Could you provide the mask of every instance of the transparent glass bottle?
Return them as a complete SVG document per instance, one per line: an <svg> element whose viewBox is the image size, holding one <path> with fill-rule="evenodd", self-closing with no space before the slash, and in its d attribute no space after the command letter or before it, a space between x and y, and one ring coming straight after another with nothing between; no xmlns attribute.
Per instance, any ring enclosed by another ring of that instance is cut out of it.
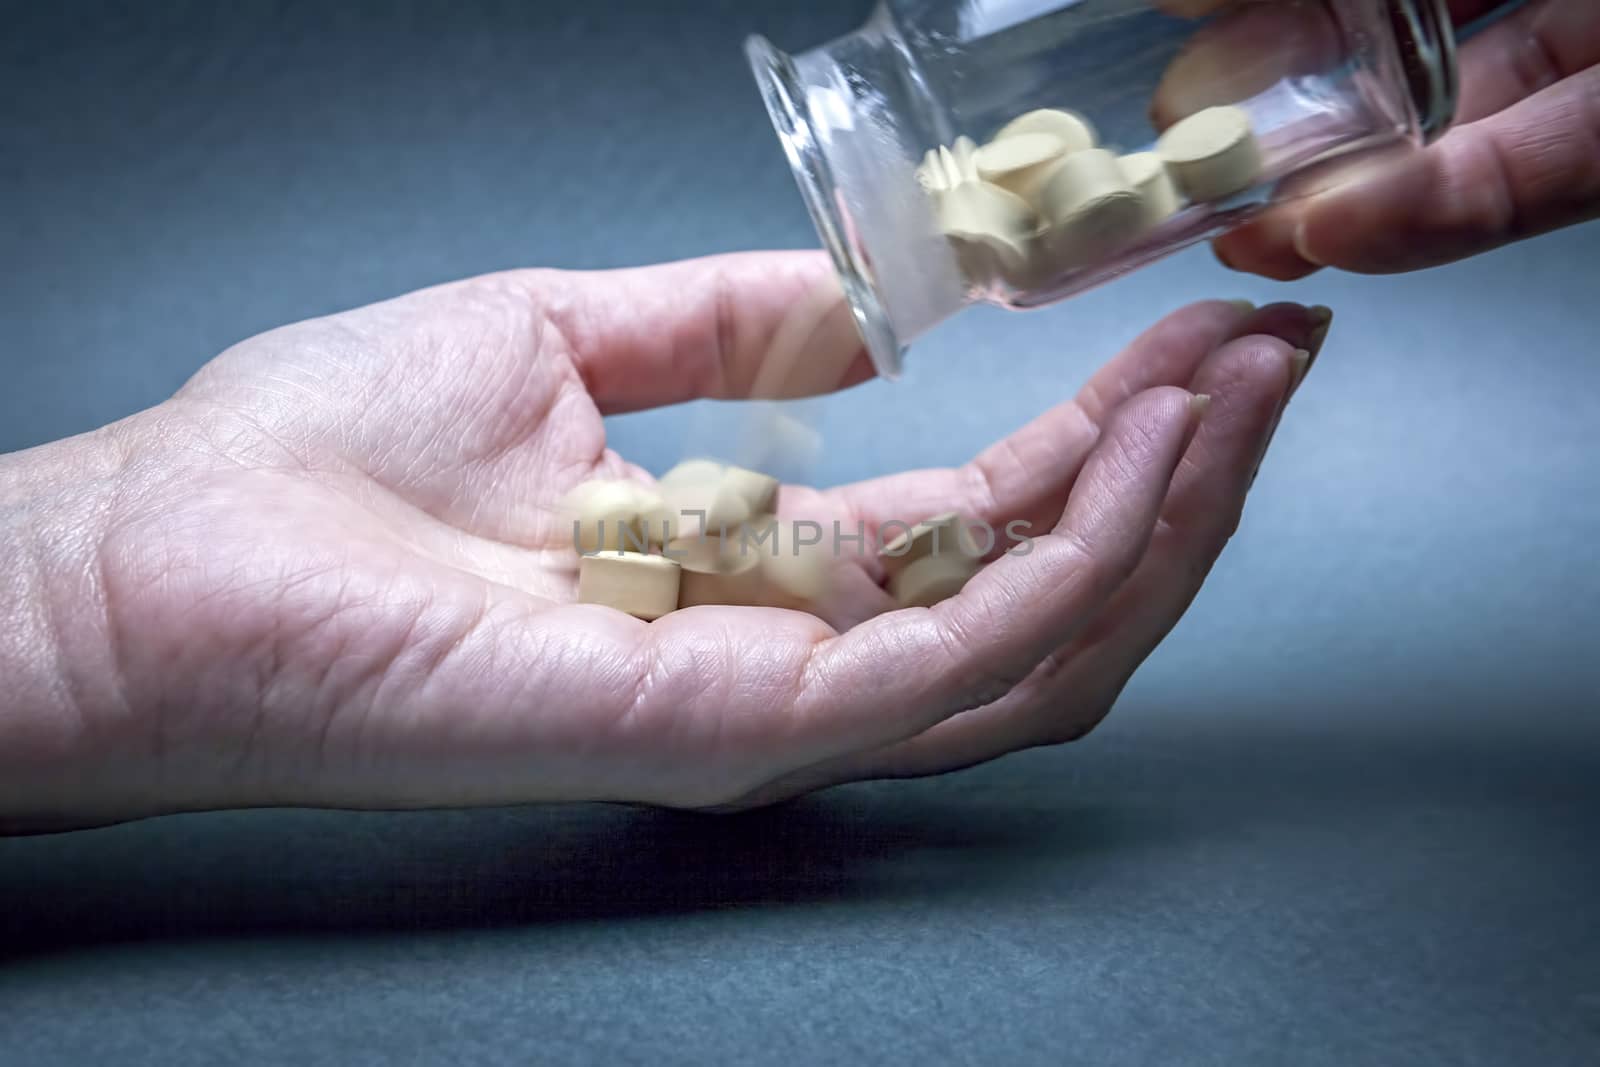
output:
<svg viewBox="0 0 1600 1067"><path fill-rule="evenodd" d="M1442 0L884 0L861 30L792 58L755 36L745 46L764 99L879 374L896 378L908 343L972 302L1026 309L1050 304L1228 229L1292 190L1309 168L1352 152L1427 144L1448 128L1456 100L1455 44Z"/></svg>

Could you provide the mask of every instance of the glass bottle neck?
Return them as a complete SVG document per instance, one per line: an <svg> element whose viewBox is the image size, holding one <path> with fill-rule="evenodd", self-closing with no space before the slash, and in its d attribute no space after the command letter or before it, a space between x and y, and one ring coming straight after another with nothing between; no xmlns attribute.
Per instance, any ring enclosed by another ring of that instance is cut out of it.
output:
<svg viewBox="0 0 1600 1067"><path fill-rule="evenodd" d="M1397 52L1398 87L1408 101L1411 135L1421 144L1431 143L1447 131L1455 117L1459 91L1455 38L1445 0L1387 0L1382 5L1387 11L1389 27Z"/></svg>
<svg viewBox="0 0 1600 1067"><path fill-rule="evenodd" d="M907 63L908 51L882 8L863 29L792 59L758 36L745 45L765 102L819 234L836 267L878 375L892 380L900 375L906 345L969 303L966 285L948 245L931 220L927 198L907 193L917 188L912 173L927 131L908 129L906 116L920 110L919 89Z"/></svg>

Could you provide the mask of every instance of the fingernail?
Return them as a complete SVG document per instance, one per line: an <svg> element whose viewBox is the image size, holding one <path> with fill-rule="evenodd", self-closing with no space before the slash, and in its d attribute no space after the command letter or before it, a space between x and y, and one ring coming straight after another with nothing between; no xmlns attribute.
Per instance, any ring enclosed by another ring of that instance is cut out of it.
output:
<svg viewBox="0 0 1600 1067"><path fill-rule="evenodd" d="M1312 363L1320 353L1328 336L1334 316L1332 309L1323 305L1316 305L1307 309L1312 323L1312 328L1309 334L1306 348L1309 354Z"/></svg>
<svg viewBox="0 0 1600 1067"><path fill-rule="evenodd" d="M1326 266L1310 251L1307 233L1307 224L1303 219L1295 225L1292 237L1292 246L1296 254L1302 259L1309 263L1319 267Z"/></svg>
<svg viewBox="0 0 1600 1067"><path fill-rule="evenodd" d="M1249 487L1253 487L1279 425L1289 403L1309 369L1313 354L1305 349L1295 349L1291 357L1288 386L1273 419L1255 463L1250 478Z"/></svg>
<svg viewBox="0 0 1600 1067"><path fill-rule="evenodd" d="M1192 394L1188 401L1189 418L1186 425L1184 438L1185 451L1197 436L1201 427L1204 414L1210 406L1212 398L1209 394Z"/></svg>
<svg viewBox="0 0 1600 1067"><path fill-rule="evenodd" d="M1252 301L1240 299L1226 301L1229 305L1233 307L1242 315L1246 315L1252 313L1257 309L1257 305Z"/></svg>
<svg viewBox="0 0 1600 1067"><path fill-rule="evenodd" d="M1305 349L1296 349L1292 355L1288 393L1292 395L1303 380L1308 370L1312 356L1311 352Z"/></svg>

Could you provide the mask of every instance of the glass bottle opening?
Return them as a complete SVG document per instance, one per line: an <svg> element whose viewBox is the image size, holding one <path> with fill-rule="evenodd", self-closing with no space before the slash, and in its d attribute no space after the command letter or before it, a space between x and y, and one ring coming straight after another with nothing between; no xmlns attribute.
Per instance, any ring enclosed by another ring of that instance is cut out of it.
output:
<svg viewBox="0 0 1600 1067"><path fill-rule="evenodd" d="M839 187L827 157L819 145L805 90L790 58L758 34L748 38L744 46L764 102L786 154L815 227L834 264L877 375L892 380L900 377L905 349L891 325L867 257L856 238L847 209L838 196Z"/></svg>
<svg viewBox="0 0 1600 1067"><path fill-rule="evenodd" d="M1430 144L1443 134L1454 120L1459 94L1458 70L1455 39L1446 0L1395 0L1392 6L1391 23L1399 53L1399 62L1407 90L1415 139L1424 144Z"/></svg>

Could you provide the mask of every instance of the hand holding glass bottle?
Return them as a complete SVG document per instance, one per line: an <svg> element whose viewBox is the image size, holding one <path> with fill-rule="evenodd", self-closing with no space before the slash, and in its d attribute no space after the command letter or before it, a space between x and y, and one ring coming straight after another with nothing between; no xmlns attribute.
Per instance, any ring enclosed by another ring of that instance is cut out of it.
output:
<svg viewBox="0 0 1600 1067"><path fill-rule="evenodd" d="M1555 229L1600 217L1600 11L1591 0L1535 0L1489 26L1461 47L1461 89L1457 127L1425 151L1405 158L1368 160L1321 177L1306 196L1283 202L1216 241L1217 255L1230 267L1288 281L1327 267L1365 273L1401 272L1442 264ZM1497 7L1493 0L1451 0L1451 13L1460 25Z"/></svg>

